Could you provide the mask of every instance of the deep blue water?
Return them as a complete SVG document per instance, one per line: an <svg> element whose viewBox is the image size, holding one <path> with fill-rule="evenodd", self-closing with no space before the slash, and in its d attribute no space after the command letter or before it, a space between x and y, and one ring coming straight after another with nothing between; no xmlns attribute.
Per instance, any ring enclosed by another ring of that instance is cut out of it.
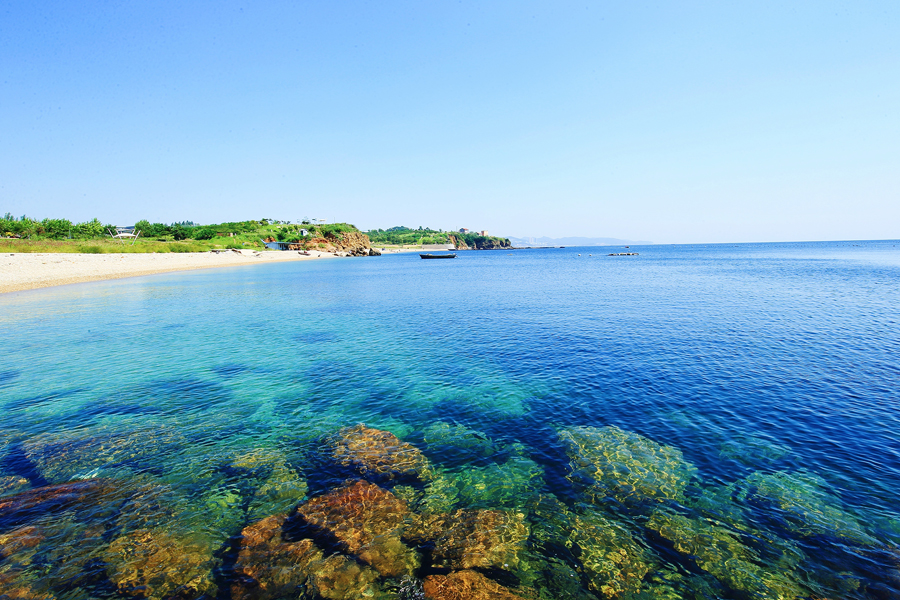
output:
<svg viewBox="0 0 900 600"><path fill-rule="evenodd" d="M792 567L819 597L900 598L900 290L900 241L631 247L640 256L606 257L621 247L462 252L454 261L421 261L415 253L367 259L312 261L193 271L0 295L0 483L0 496L68 480L100 477L171 487L187 501L182 528L196 528L220 546L260 515L245 505L232 510L222 494L250 494L222 465L239 454L265 449L283 458L316 496L338 483L346 474L328 472L315 457L323 437L356 423L387 430L423 449L432 463L452 474L507 465L513 456L527 461L531 492L552 494L569 507L584 501L558 433L572 427L615 427L679 449L697 471L677 509L694 518L703 495L724 489L744 511L741 524L805 553ZM820 524L811 536L769 506L746 482L771 473L817 477L816 492L798 501L807 509L860 524L853 540ZM643 529L648 513L611 506L659 560L698 578L704 570ZM508 497L462 493L455 507L528 508L525 489L513 482ZM461 444L428 442L435 423L464 427L493 448L481 453ZM73 580L53 581L57 595L66 588L75 597L102 596L104 591ZM718 583L718 597L748 597L735 583ZM536 583L546 597L567 597L567 593ZM842 572L845 588L826 577L825 572Z"/></svg>

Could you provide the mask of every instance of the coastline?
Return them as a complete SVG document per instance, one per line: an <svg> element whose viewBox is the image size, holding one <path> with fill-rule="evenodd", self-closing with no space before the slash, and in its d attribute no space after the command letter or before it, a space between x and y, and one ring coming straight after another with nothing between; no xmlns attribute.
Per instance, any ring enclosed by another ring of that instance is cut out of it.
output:
<svg viewBox="0 0 900 600"><path fill-rule="evenodd" d="M178 254L174 253L85 254L67 253L13 253L0 255L0 294L78 283L142 276L159 273L268 263L276 261L312 260L320 258L333 258L333 254L313 251L309 257L290 251L257 252L244 250L238 251L207 252Z"/></svg>

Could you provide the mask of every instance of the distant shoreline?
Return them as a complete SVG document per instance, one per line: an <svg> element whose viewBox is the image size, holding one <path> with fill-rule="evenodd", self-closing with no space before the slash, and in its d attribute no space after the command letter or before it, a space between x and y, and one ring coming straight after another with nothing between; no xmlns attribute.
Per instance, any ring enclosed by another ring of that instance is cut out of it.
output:
<svg viewBox="0 0 900 600"><path fill-rule="evenodd" d="M0 253L0 294L78 283L134 277L170 272L247 265L255 265L274 262L304 260L334 257L333 254L312 251L309 257L291 251L277 252L223 251L219 252L179 253L80 254L74 253Z"/></svg>

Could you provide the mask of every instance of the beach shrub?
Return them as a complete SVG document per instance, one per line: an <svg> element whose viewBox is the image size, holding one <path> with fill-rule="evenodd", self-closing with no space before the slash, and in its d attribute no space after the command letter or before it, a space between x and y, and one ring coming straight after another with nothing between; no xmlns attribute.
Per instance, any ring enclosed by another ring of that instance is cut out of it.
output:
<svg viewBox="0 0 900 600"><path fill-rule="evenodd" d="M51 239L67 239L72 233L73 226L72 222L67 219L48 219L42 220L38 228L38 234Z"/></svg>
<svg viewBox="0 0 900 600"><path fill-rule="evenodd" d="M191 236L191 228L181 224L174 224L171 228L171 234L176 241L181 241L187 239Z"/></svg>
<svg viewBox="0 0 900 600"><path fill-rule="evenodd" d="M90 221L83 222L76 225L72 228L73 237L80 239L91 239L103 237L105 233L103 224L96 217Z"/></svg>
<svg viewBox="0 0 900 600"><path fill-rule="evenodd" d="M191 237L197 240L209 240L215 237L217 232L216 228L209 226L197 228L192 232Z"/></svg>

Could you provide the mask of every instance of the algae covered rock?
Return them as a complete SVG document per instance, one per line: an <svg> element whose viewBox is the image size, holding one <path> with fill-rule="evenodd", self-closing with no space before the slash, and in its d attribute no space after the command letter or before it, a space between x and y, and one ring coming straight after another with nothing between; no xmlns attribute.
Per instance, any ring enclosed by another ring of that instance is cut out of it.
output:
<svg viewBox="0 0 900 600"><path fill-rule="evenodd" d="M576 427L563 430L558 435L569 457L572 471L569 478L591 501L599 501L610 496L625 504L678 499L691 479L696 473L696 468L685 460L681 451L674 447L658 443L632 432L625 431L615 426L610 426L602 428Z"/></svg>
<svg viewBox="0 0 900 600"><path fill-rule="evenodd" d="M587 509L571 518L571 531L564 544L577 556L582 573L587 577L590 589L598 593L605 598L615 598L626 597L638 590L644 577L649 571L650 556L648 552L636 542L629 531L622 525L606 517L597 511Z"/></svg>
<svg viewBox="0 0 900 600"><path fill-rule="evenodd" d="M436 452L453 460L468 462L475 459L491 457L502 452L501 447L484 434L463 425L453 424L439 421L424 428L421 433L422 439L427 445L430 453ZM445 462L442 457L441 462Z"/></svg>
<svg viewBox="0 0 900 600"><path fill-rule="evenodd" d="M51 482L58 482L94 476L102 468L146 459L151 465L166 449L170 444L181 444L184 436L169 428L146 428L123 433L102 426L86 430L75 430L62 433L49 433L40 435L23 442L24 454L37 468L45 479Z"/></svg>
<svg viewBox="0 0 900 600"><path fill-rule="evenodd" d="M465 469L459 472L455 478L455 484L459 492L459 499L464 506L476 508L522 508L543 486L543 469L533 461L523 456L513 456L503 463Z"/></svg>
<svg viewBox="0 0 900 600"><path fill-rule="evenodd" d="M477 571L463 570L444 575L430 575L424 579L424 591L427 598L431 600L524 600L523 596L519 596L507 588L489 579Z"/></svg>
<svg viewBox="0 0 900 600"><path fill-rule="evenodd" d="M312 499L298 507L292 527L295 535L319 539L326 539L332 544L336 544L341 551L374 568L383 576L399 576L412 573L419 565L419 556L401 541L402 526L410 513L406 503L390 492L368 482L357 481L345 485L326 494Z"/></svg>
<svg viewBox="0 0 900 600"><path fill-rule="evenodd" d="M113 540L103 554L109 578L118 588L120 592L129 595L139 595L153 599L161 599L176 596L182 598L197 598L204 594L215 595L216 589L213 578L213 570L218 562L213 558L212 549L207 544L175 536L163 529L134 531Z"/></svg>
<svg viewBox="0 0 900 600"><path fill-rule="evenodd" d="M29 481L25 478L12 475L14 476L0 476L0 496L15 492L21 490L29 485Z"/></svg>
<svg viewBox="0 0 900 600"><path fill-rule="evenodd" d="M458 510L451 513L418 515L407 528L405 536L416 543L433 545L432 559L436 566L453 569L489 568L510 570L517 567L529 533L529 529L521 512L496 510Z"/></svg>
<svg viewBox="0 0 900 600"><path fill-rule="evenodd" d="M543 470L537 463L523 456L512 456L503 463L462 469L458 471L434 469L423 490L403 486L400 491L417 511L432 513L448 512L460 505L470 508L488 508L521 509L544 487Z"/></svg>
<svg viewBox="0 0 900 600"><path fill-rule="evenodd" d="M36 547L43 541L45 537L41 529L32 525L17 528L11 531L4 533L0 533L0 562L9 559L13 559L16 563L24 565L30 564L31 559L35 552Z"/></svg>
<svg viewBox="0 0 900 600"><path fill-rule="evenodd" d="M335 554L328 556L309 538L293 539L290 524L286 516L279 515L266 518L245 528L242 532L239 543L239 550L234 569L235 577L231 589L231 597L235 600L273 600L279 598L313 597L340 600L377 597L379 590L377 582L380 574L347 555ZM301 590L308 590L309 596L301 594Z"/></svg>
<svg viewBox="0 0 900 600"><path fill-rule="evenodd" d="M10 570L6 571L0 571L0 598L15 600L53 600L54 596L50 594L37 591L31 586L27 578L21 573L15 570Z"/></svg>
<svg viewBox="0 0 900 600"><path fill-rule="evenodd" d="M829 492L825 480L809 472L781 472L769 473L755 472L745 479L739 493L740 499L778 514L793 533L806 537L816 535L832 536L867 545L876 543L857 519L842 509L840 500Z"/></svg>
<svg viewBox="0 0 900 600"><path fill-rule="evenodd" d="M0 498L0 529L29 523L45 515L67 512L78 514L89 514L97 518L107 513L117 510L119 504L128 494L113 480L103 479L84 480L29 489L10 496Z"/></svg>
<svg viewBox="0 0 900 600"><path fill-rule="evenodd" d="M269 600L293 595L308 579L308 566L312 563L320 561L324 558L322 551L309 539L286 541L283 536L283 527L287 517L280 515L266 518L247 527L242 530L239 545L239 550L234 569L236 577L230 593L235 600Z"/></svg>
<svg viewBox="0 0 900 600"><path fill-rule="evenodd" d="M354 468L365 478L375 480L409 479L426 477L430 469L429 462L420 450L410 444L400 440L390 432L369 428L362 424L342 429L325 441L333 460L338 464Z"/></svg>
<svg viewBox="0 0 900 600"><path fill-rule="evenodd" d="M754 465L774 462L783 458L791 453L791 448L785 445L777 443L759 436L739 436L722 442L719 454L724 458L738 461L746 465Z"/></svg>
<svg viewBox="0 0 900 600"><path fill-rule="evenodd" d="M346 556L340 555L332 555L309 566L310 574L308 583L309 595L314 598L320 597L330 600L357 600L367 598L373 598L379 595L380 588L377 582L379 574L371 569Z"/></svg>
<svg viewBox="0 0 900 600"><path fill-rule="evenodd" d="M269 475L255 491L250 501L249 509L251 516L259 516L277 513L286 512L294 506L305 499L308 489L307 482L294 470L284 464L279 464L272 469Z"/></svg>
<svg viewBox="0 0 900 600"><path fill-rule="evenodd" d="M672 544L677 551L689 557L701 569L713 575L728 587L760 597L776 600L791 600L808 597L810 592L795 581L787 570L777 572L768 570L761 565L761 559L755 551L743 543L738 533L713 523L668 512L659 511L654 513L647 523L647 528L657 533Z"/></svg>

